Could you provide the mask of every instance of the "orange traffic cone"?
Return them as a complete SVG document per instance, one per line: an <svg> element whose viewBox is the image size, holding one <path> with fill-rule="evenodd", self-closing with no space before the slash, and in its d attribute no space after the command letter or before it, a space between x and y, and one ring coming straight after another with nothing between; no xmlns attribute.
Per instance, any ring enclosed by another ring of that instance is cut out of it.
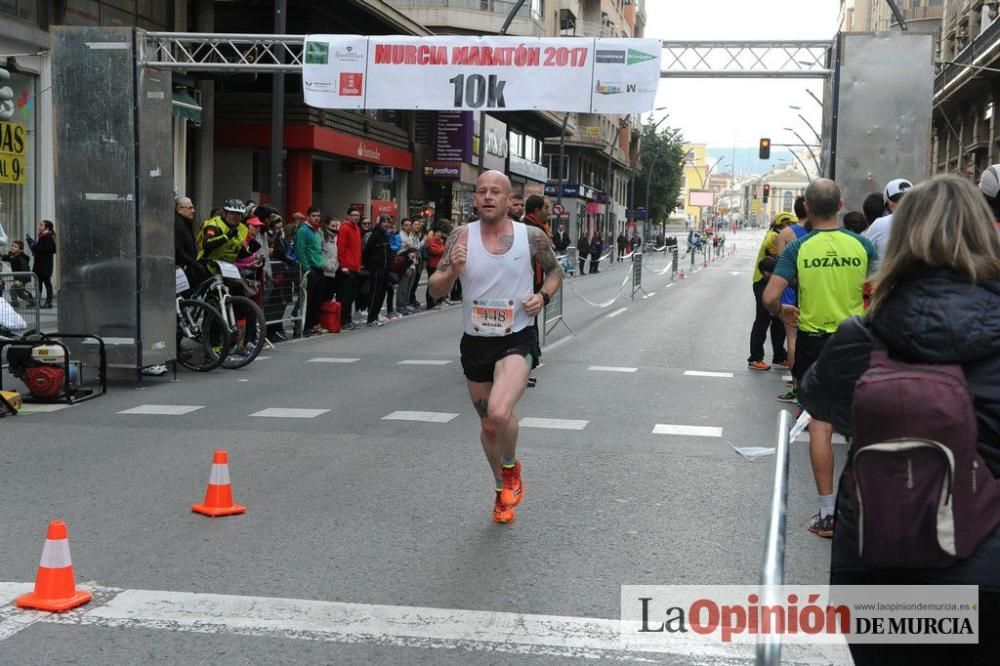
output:
<svg viewBox="0 0 1000 666"><path fill-rule="evenodd" d="M89 602L92 598L91 592L75 588L74 575L71 559L66 525L63 521L55 520L50 522L37 573L34 591L17 598L16 607L54 612L64 612Z"/></svg>
<svg viewBox="0 0 1000 666"><path fill-rule="evenodd" d="M686 277L685 273L682 268L679 273L679 279L682 280L686 279Z"/></svg>
<svg viewBox="0 0 1000 666"><path fill-rule="evenodd" d="M704 259L703 262L703 268L707 268L708 267L708 263L707 259Z"/></svg>
<svg viewBox="0 0 1000 666"><path fill-rule="evenodd" d="M211 517L216 517L241 514L246 511L245 506L234 504L229 473L227 452L223 450L215 450L212 467L204 501L203 503L192 505L192 511Z"/></svg>

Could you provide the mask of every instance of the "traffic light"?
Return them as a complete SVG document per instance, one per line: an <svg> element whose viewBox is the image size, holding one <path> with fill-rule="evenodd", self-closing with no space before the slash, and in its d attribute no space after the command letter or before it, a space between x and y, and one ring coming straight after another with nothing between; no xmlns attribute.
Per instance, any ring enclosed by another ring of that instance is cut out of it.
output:
<svg viewBox="0 0 1000 666"><path fill-rule="evenodd" d="M13 118L15 109L14 98L14 93L7 83L11 78L9 71L0 65L0 120L8 120Z"/></svg>
<svg viewBox="0 0 1000 666"><path fill-rule="evenodd" d="M770 184L763 184L763 190L762 203L766 204L768 202L770 190Z"/></svg>
<svg viewBox="0 0 1000 666"><path fill-rule="evenodd" d="M770 158L771 142L770 138L761 138L759 144L759 159L766 160Z"/></svg>

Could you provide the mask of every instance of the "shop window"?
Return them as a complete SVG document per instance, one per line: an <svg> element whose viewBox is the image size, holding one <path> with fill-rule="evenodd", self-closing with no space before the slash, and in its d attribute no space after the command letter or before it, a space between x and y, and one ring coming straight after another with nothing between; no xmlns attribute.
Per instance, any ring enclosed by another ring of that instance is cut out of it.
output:
<svg viewBox="0 0 1000 666"><path fill-rule="evenodd" d="M0 14L13 16L29 22L37 23L38 13L38 4L36 0L0 0Z"/></svg>

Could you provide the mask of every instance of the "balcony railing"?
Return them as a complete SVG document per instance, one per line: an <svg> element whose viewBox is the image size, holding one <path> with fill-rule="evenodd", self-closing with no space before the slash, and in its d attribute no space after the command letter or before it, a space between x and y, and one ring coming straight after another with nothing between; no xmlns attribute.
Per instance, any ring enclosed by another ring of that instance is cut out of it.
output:
<svg viewBox="0 0 1000 666"><path fill-rule="evenodd" d="M939 93L950 83L969 68L975 59L993 47L1000 39L1000 20L996 20L981 33L975 39L953 58L952 64L945 65L935 78L935 94Z"/></svg>
<svg viewBox="0 0 1000 666"><path fill-rule="evenodd" d="M385 0L388 4L396 7L448 8L491 12L506 17L517 3L512 0ZM543 18L539 12L531 7L529 3L525 3L518 12L516 16L520 18L533 20L537 23L543 23Z"/></svg>

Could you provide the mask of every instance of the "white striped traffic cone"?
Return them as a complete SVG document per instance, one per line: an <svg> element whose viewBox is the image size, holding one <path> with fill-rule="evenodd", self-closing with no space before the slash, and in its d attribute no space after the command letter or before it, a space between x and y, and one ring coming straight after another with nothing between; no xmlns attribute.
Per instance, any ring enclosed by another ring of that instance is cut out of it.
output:
<svg viewBox="0 0 1000 666"><path fill-rule="evenodd" d="M215 450L211 473L203 503L192 505L192 511L211 517L216 517L241 514L246 511L245 506L234 504L229 472L227 452L223 450Z"/></svg>
<svg viewBox="0 0 1000 666"><path fill-rule="evenodd" d="M55 520L50 522L37 573L34 591L18 598L16 604L18 608L34 609L53 612L62 612L75 608L92 600L92 595L89 591L76 589L66 526L63 521Z"/></svg>

